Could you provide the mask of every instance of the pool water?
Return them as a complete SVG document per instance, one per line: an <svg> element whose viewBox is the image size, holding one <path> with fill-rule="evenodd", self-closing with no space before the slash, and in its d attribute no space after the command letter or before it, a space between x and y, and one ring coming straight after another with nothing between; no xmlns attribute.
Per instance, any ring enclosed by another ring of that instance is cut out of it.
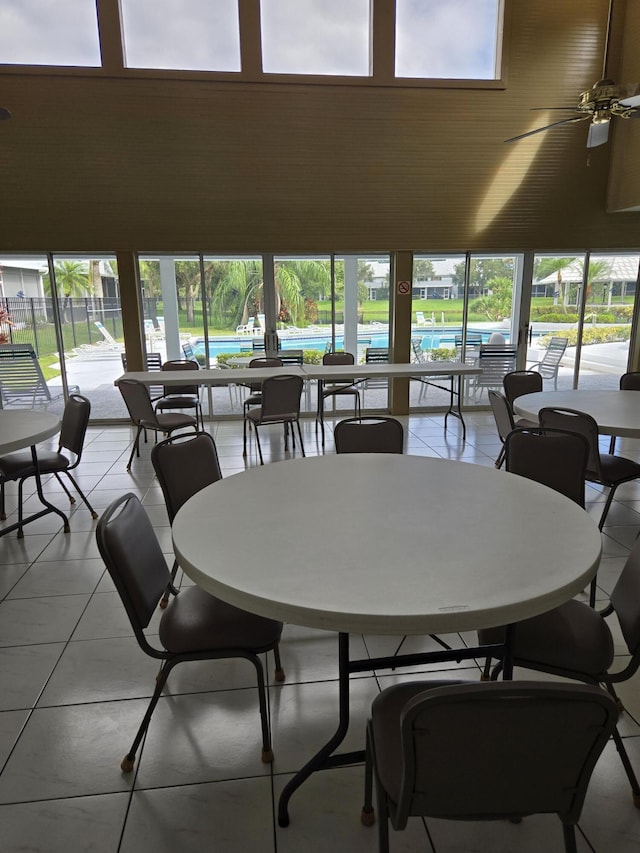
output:
<svg viewBox="0 0 640 853"><path fill-rule="evenodd" d="M314 350L324 352L331 339L329 335L285 337L280 338L280 345L282 350L299 349ZM229 353L252 352L252 341L246 337L241 338L215 339L209 341L209 357L213 359L221 353ZM455 336L461 333L461 329L451 329L435 330L422 335L421 340L421 347L425 350L435 349L443 347L453 348L455 344ZM389 339L387 331L358 337L358 344L363 346L382 347L388 347ZM192 342L195 355L205 355L205 342L201 337ZM493 330L489 329L481 331L483 344L488 342ZM336 340L336 349L341 350L343 346L343 338L339 337ZM509 339L508 333L504 335L508 343Z"/></svg>

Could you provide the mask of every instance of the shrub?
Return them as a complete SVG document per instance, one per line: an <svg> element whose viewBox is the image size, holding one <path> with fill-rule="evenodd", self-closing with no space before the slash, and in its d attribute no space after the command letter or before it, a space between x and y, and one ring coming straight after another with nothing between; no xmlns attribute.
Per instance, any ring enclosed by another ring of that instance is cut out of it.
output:
<svg viewBox="0 0 640 853"><path fill-rule="evenodd" d="M438 361L455 360L456 356L456 348L440 347L434 349L430 351L430 361Z"/></svg>

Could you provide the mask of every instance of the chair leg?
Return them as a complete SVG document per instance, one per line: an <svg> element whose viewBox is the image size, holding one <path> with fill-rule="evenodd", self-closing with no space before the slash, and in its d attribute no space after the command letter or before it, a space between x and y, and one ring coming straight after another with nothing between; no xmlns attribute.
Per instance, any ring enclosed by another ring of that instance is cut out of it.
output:
<svg viewBox="0 0 640 853"><path fill-rule="evenodd" d="M171 593L171 592L174 587L174 583L178 568L178 562L175 558L170 575L170 581L160 601L159 606L162 609L166 609Z"/></svg>
<svg viewBox="0 0 640 853"><path fill-rule="evenodd" d="M302 455L304 458L306 456L305 452L299 420L296 420L296 424L300 443L300 447ZM292 436L293 434L293 427L292 429Z"/></svg>
<svg viewBox="0 0 640 853"><path fill-rule="evenodd" d="M285 673L282 667L280 655L279 644L277 644L274 648L273 652L275 661L275 671L274 676L276 682L280 683L285 681Z"/></svg>
<svg viewBox="0 0 640 853"><path fill-rule="evenodd" d="M64 472L70 480L74 487L89 510L91 514L93 519L98 519L98 513L94 509L90 503L88 499L80 487L75 479L70 473L69 471ZM62 482L59 477L58 478L60 482Z"/></svg>
<svg viewBox="0 0 640 853"><path fill-rule="evenodd" d="M73 504L76 502L75 499L66 486L63 481L62 481L58 472L54 472L54 475L59 484L68 497L70 503Z"/></svg>
<svg viewBox="0 0 640 853"><path fill-rule="evenodd" d="M269 728L266 695L266 691L263 666L257 655L247 655L247 658L253 663L256 670L258 683L258 693L261 722L263 743L262 750L262 761L265 763L272 763L274 759Z"/></svg>
<svg viewBox="0 0 640 853"><path fill-rule="evenodd" d="M631 787L634 804L636 808L640 808L640 788L637 779L621 737L616 726L613 732L613 738L620 758L629 781Z"/></svg>
<svg viewBox="0 0 640 853"><path fill-rule="evenodd" d="M577 853L577 850L575 834L575 826L563 823L563 832L565 853Z"/></svg>
<svg viewBox="0 0 640 853"><path fill-rule="evenodd" d="M259 457L260 463L262 465L264 465L263 458L259 436L259 432L257 424L254 424L254 428Z"/></svg>
<svg viewBox="0 0 640 853"><path fill-rule="evenodd" d="M5 494L5 482L0 483L0 520L6 520Z"/></svg>
<svg viewBox="0 0 640 853"><path fill-rule="evenodd" d="M608 513L613 500L614 494L617 488L617 484L610 487L609 493L606 500L605 505L598 526L600 531L602 531Z"/></svg>
<svg viewBox="0 0 640 853"><path fill-rule="evenodd" d="M612 436L610 441L609 450L610 451L608 451L610 455L613 455L615 451L616 437L617 436Z"/></svg>
<svg viewBox="0 0 640 853"><path fill-rule="evenodd" d="M366 731L365 754L364 793L364 802L361 813L361 823L366 826L372 826L375 822L375 812L372 799L373 789L373 758L371 740L371 724L368 722Z"/></svg>
<svg viewBox="0 0 640 853"><path fill-rule="evenodd" d="M135 454L139 457L139 443L140 435L142 431L142 426L138 425L137 432L129 459L127 463L126 470L129 471ZM146 430L145 433L146 436Z"/></svg>
<svg viewBox="0 0 640 853"><path fill-rule="evenodd" d="M505 446L503 445L498 456L495 461L495 467L500 470L505 460L506 453Z"/></svg>
<svg viewBox="0 0 640 853"><path fill-rule="evenodd" d="M160 697L161 692L168 677L169 673L175 663L165 660L156 679L156 686L140 726L129 751L122 760L121 765L122 772L128 773L132 771L135 763L136 753L142 739L147 730L154 710Z"/></svg>
<svg viewBox="0 0 640 853"><path fill-rule="evenodd" d="M246 457L247 453L247 419L246 417L247 407L245 406L243 421L243 456Z"/></svg>

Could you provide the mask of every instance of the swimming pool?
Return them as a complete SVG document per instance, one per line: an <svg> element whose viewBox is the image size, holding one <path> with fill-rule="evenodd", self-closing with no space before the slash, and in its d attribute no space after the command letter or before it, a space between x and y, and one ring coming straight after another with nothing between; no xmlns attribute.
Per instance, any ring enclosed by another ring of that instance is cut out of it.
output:
<svg viewBox="0 0 640 853"><path fill-rule="evenodd" d="M257 337L253 339L245 337L216 338L209 341L209 358L214 359L221 353L253 352L252 340L262 340ZM303 336L289 336L280 338L280 346L282 350L299 349L314 350L324 352L331 339L329 333ZM453 348L455 344L455 336L461 334L461 329L453 327L425 332L421 331L412 337L420 337L422 349L427 350L444 347ZM358 335L358 346L385 347L389 345L388 331ZM203 356L205 352L205 342L203 338L197 338L192 341L194 353ZM495 329L479 330L483 343L487 343ZM336 347L339 350L343 348L343 337L336 337ZM509 341L508 331L500 330L508 343Z"/></svg>

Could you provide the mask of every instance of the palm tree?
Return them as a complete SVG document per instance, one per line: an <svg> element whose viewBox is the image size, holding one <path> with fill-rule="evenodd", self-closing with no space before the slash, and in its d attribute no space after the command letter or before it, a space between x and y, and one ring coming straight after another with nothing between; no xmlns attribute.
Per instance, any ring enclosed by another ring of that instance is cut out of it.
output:
<svg viewBox="0 0 640 853"><path fill-rule="evenodd" d="M85 262L68 260L70 261L57 261L54 266L54 273L59 296L70 297L76 296L81 297L87 297L90 287L87 266Z"/></svg>

